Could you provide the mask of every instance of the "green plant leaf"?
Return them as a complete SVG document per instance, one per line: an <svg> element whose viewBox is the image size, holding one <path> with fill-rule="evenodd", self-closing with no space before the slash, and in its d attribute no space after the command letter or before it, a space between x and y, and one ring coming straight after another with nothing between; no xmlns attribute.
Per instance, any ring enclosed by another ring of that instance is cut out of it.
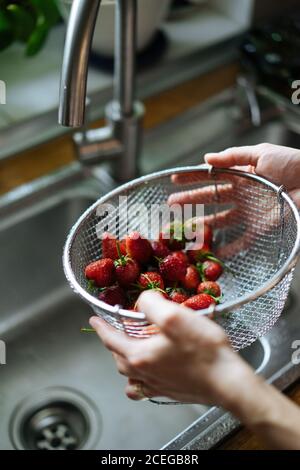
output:
<svg viewBox="0 0 300 470"><path fill-rule="evenodd" d="M14 40L14 31L10 20L8 15L5 11L1 10L0 11L0 50L3 50L9 46Z"/></svg>
<svg viewBox="0 0 300 470"><path fill-rule="evenodd" d="M30 2L33 6L37 12L37 16L42 16L44 17L44 21L48 24L49 27L51 27L58 23L61 17L55 0L30 0Z"/></svg>
<svg viewBox="0 0 300 470"><path fill-rule="evenodd" d="M48 35L49 30L49 26L45 23L40 23L34 30L30 36L27 42L26 51L26 55L28 56L32 56L37 54L41 49L45 42Z"/></svg>
<svg viewBox="0 0 300 470"><path fill-rule="evenodd" d="M22 6L17 4L11 4L7 6L7 13L10 19L13 28L15 39L25 42L27 41L33 31L35 27L35 19L31 13L26 9Z"/></svg>

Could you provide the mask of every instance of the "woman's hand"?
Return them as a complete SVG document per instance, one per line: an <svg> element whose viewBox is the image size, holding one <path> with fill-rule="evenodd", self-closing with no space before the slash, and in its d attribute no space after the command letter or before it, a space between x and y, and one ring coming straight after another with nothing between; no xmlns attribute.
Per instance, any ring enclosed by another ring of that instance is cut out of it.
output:
<svg viewBox="0 0 300 470"><path fill-rule="evenodd" d="M154 323L160 327L160 333L150 338L144 339L133 339L109 326L106 322L96 317L91 318L91 323L108 349L113 352L119 372L130 379L126 391L128 397L136 400L141 398L139 390L135 381L142 382L142 392L148 397L165 396L183 402L189 402L223 406L229 408L236 402L238 396L242 393L247 393L248 386L257 380L252 370L231 348L224 332L218 325L203 316L197 315L189 309L166 300L160 294L151 292L144 292L140 297L138 304L139 310L145 313L149 322Z"/></svg>
<svg viewBox="0 0 300 470"><path fill-rule="evenodd" d="M222 406L233 413L247 426L264 440L267 446L276 449L300 449L300 412L298 407L261 379L254 372L231 348L224 332L218 325L188 309L166 300L158 293L146 291L139 297L139 310L144 312L150 322L155 322L160 328L160 333L147 339L134 339L110 326L98 317L92 317L90 322L107 348L113 353L119 372L128 377L126 392L129 398L138 400L149 397L165 396L179 401Z"/></svg>
<svg viewBox="0 0 300 470"><path fill-rule="evenodd" d="M206 162L218 168L241 167L250 166L256 174L266 178L278 185L284 185L287 190L293 194L297 195L297 200L300 204L300 150L282 146L265 143L253 146L231 148L219 153L210 153L205 156Z"/></svg>
<svg viewBox="0 0 300 470"><path fill-rule="evenodd" d="M209 153L205 155L205 161L209 164L217 168L233 168L255 173L267 179L280 186L283 185L300 208L300 150L266 143L253 146L239 147L230 148L218 153ZM213 203L215 195L212 191L202 187L200 190L176 193L170 197L169 204L180 203ZM232 185L229 184L220 189L220 195L222 202L226 203L230 202L232 194ZM191 182L192 175L183 174L173 175L173 183L179 183ZM239 185L239 178L229 176L228 179L232 180L233 186L236 181ZM196 179L204 178L208 178L197 174Z"/></svg>
<svg viewBox="0 0 300 470"><path fill-rule="evenodd" d="M205 216L204 221L215 228L220 228L237 224L242 218L247 228L241 236L229 244L220 247L217 251L218 257L225 259L245 249L252 244L256 236L252 226L252 218L248 216L247 201L243 201L241 197L236 200L235 195L235 187L244 183L238 176L226 175L227 184L218 187L218 194L216 188L204 173L194 173L192 174L181 174L173 175L172 179L174 183L182 188L194 180L201 182L203 187L193 190L181 190L172 194L167 202L171 205L176 204L214 204L217 196L219 208L225 203L233 206L229 209L220 211L216 214ZM205 159L208 164L218 168L233 168L255 173L268 179L277 184L285 187L296 204L300 209L300 150L268 144L261 144L254 146L231 148L219 153L206 154ZM271 207L266 207L266 218L270 227L273 222L274 227L278 226L278 210L273 211ZM203 186L204 181L207 181L207 186Z"/></svg>

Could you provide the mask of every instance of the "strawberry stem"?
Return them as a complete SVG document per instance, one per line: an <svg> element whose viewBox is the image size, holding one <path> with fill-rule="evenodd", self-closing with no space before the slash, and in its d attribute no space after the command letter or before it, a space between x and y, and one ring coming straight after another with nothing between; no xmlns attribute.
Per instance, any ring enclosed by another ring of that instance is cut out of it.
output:
<svg viewBox="0 0 300 470"><path fill-rule="evenodd" d="M81 328L80 332L81 331L83 333L96 333L96 330L92 328Z"/></svg>
<svg viewBox="0 0 300 470"><path fill-rule="evenodd" d="M119 259L122 257L121 250L120 252L120 247L119 240L116 240L116 247Z"/></svg>

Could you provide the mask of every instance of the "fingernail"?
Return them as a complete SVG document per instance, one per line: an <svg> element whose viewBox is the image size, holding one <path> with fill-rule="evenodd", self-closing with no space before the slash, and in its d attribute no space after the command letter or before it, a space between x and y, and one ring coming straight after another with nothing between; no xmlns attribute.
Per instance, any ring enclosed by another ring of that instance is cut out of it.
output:
<svg viewBox="0 0 300 470"><path fill-rule="evenodd" d="M209 158L215 154L212 153L207 153L206 155L205 153L204 159L207 164L209 159Z"/></svg>
<svg viewBox="0 0 300 470"><path fill-rule="evenodd" d="M100 325L101 321L99 317L95 316L94 316L89 319L89 324L94 328L95 328Z"/></svg>

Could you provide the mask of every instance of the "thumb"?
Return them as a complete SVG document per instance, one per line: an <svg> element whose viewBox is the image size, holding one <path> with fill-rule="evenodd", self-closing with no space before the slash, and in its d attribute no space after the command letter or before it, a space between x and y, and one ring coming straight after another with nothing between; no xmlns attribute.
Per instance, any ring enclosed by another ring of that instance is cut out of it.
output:
<svg viewBox="0 0 300 470"><path fill-rule="evenodd" d="M171 339L179 341L183 339L186 340L191 334L194 331L196 318L195 312L192 312L187 308L179 304L166 300L160 293L148 290L141 294L138 300L138 310L144 313L149 321L156 324L165 335ZM205 327L206 322L212 323L206 318L202 317L198 317L197 322L203 322L203 327Z"/></svg>

